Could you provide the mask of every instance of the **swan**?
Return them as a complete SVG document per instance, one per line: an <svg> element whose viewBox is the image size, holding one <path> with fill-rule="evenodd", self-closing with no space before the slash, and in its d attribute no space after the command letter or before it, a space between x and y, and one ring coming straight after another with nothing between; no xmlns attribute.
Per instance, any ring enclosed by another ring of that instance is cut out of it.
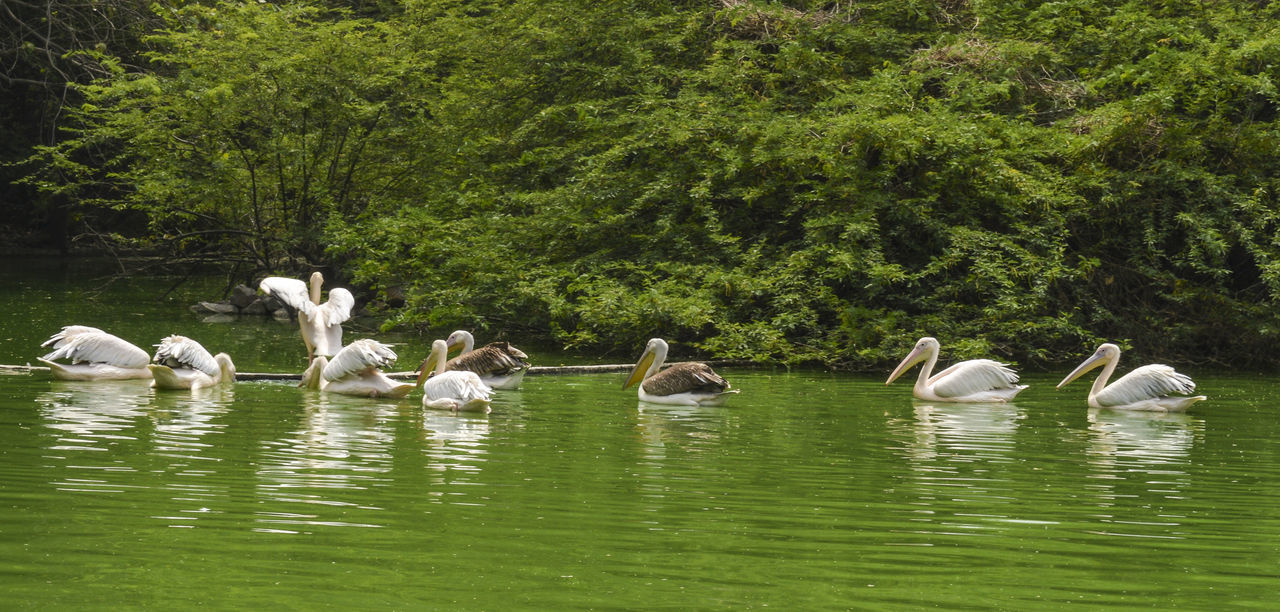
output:
<svg viewBox="0 0 1280 612"><path fill-rule="evenodd" d="M653 403L679 405L715 406L723 404L728 394L738 393L737 389L730 389L730 384L705 363L691 362L673 364L665 370L661 369L668 353L668 344L662 338L652 338L648 342L644 351L623 385L623 390L639 381L638 396L640 400Z"/></svg>
<svg viewBox="0 0 1280 612"><path fill-rule="evenodd" d="M317 271L312 273L309 285L298 279L279 277L267 277L260 282L259 287L265 294L275 297L296 310L304 342L307 348L309 361L316 356L334 357L342 347L342 323L350 319L355 297L345 288L336 288L329 290L328 299L323 305L320 301L324 275Z"/></svg>
<svg viewBox="0 0 1280 612"><path fill-rule="evenodd" d="M493 342L474 350L475 341L472 334L464 330L458 330L451 333L446 340L448 351L461 347L460 354L446 362L446 370L460 370L476 372L486 385L494 389L517 389L530 366L525 353L505 342Z"/></svg>
<svg viewBox="0 0 1280 612"><path fill-rule="evenodd" d="M397 356L389 346L371 339L361 339L343 347L330 362L324 355L318 355L304 372L299 387L315 389L348 395L372 397L402 398L415 388L414 384L396 382L385 375L382 370L396 362Z"/></svg>
<svg viewBox="0 0 1280 612"><path fill-rule="evenodd" d="M171 335L162 340L153 359L154 363L147 365L153 376L151 387L162 389L190 389L194 390L234 381L235 369L230 357L225 353L219 353L215 356L210 354L202 345L192 339L178 335Z"/></svg>
<svg viewBox="0 0 1280 612"><path fill-rule="evenodd" d="M475 411L490 412L490 396L492 389L486 385L475 372L445 369L447 350L446 340L435 340L432 344L431 352L420 368L417 385L423 388L423 396L422 403L425 408L442 409L457 411Z"/></svg>
<svg viewBox="0 0 1280 612"><path fill-rule="evenodd" d="M118 337L97 328L86 326L72 325L65 326L40 346L54 348L51 352L38 359L49 367L54 379L81 381L106 380L149 379L153 376L147 367L150 357L144 350ZM56 363L56 359L67 359L70 364Z"/></svg>
<svg viewBox="0 0 1280 612"><path fill-rule="evenodd" d="M914 397L921 400L947 402L1006 402L1011 400L1028 385L1017 385L1019 378L1016 372L1003 363L986 359L967 360L954 364L933 376L932 371L938 360L940 344L934 337L924 337L919 339L914 348L892 372L885 384L890 384L916 363L925 361L912 391Z"/></svg>
<svg viewBox="0 0 1280 612"><path fill-rule="evenodd" d="M1088 395L1088 407L1095 408L1173 412L1185 410L1193 404L1207 399L1205 395L1187 396L1195 390L1195 384L1190 377L1176 372L1172 367L1161 364L1150 364L1135 369L1108 385L1109 378L1117 367L1121 352L1117 344L1103 343L1096 349L1095 353L1078 366L1057 385L1059 389L1088 371L1105 364L1104 368L1095 380Z"/></svg>

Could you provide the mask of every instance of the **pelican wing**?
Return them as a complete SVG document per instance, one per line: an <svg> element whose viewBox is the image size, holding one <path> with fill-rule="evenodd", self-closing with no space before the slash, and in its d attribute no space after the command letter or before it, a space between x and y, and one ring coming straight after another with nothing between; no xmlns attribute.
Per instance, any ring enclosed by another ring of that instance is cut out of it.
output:
<svg viewBox="0 0 1280 612"><path fill-rule="evenodd" d="M143 368L150 360L150 356L142 349L114 335L93 328L83 327L76 333L66 336L67 330L77 326L63 328L63 332L46 342L44 346L54 344L55 350L44 356L45 360L67 359L74 363L102 363L124 368Z"/></svg>
<svg viewBox="0 0 1280 612"><path fill-rule="evenodd" d="M446 370L472 371L482 375L506 375L529 367L526 354L504 342L494 342L478 349L466 352L446 362Z"/></svg>
<svg viewBox="0 0 1280 612"><path fill-rule="evenodd" d="M297 279L282 277L267 277L260 282L259 289L268 295L275 297L291 307L307 316L314 316L317 306L311 302L307 284L303 281Z"/></svg>
<svg viewBox="0 0 1280 612"><path fill-rule="evenodd" d="M476 399L489 399L491 389L481 381L477 373L466 371L448 371L431 376L424 384L423 389L424 395L430 400L453 399L460 400L464 402Z"/></svg>
<svg viewBox="0 0 1280 612"><path fill-rule="evenodd" d="M995 389L1009 388L1015 386L1019 379L1017 373L1005 364L987 359L977 359L959 362L930 377L927 382L938 396L944 398L961 397Z"/></svg>
<svg viewBox="0 0 1280 612"><path fill-rule="evenodd" d="M1176 372L1172 367L1161 364L1150 364L1135 369L1124 376L1108 385L1096 395L1097 402L1103 406L1117 406L1126 405L1164 396L1189 394L1195 391L1195 383L1187 376Z"/></svg>
<svg viewBox="0 0 1280 612"><path fill-rule="evenodd" d="M730 389L730 384L705 363L695 362L687 362L674 364L646 379L642 383L642 387L647 393L657 396L665 396L688 392L718 393Z"/></svg>
<svg viewBox="0 0 1280 612"><path fill-rule="evenodd" d="M351 375L365 372L371 369L381 369L391 365L397 360L397 355L389 346L371 339L361 339L353 342L340 350L334 358L324 368L322 374L326 380L335 381Z"/></svg>
<svg viewBox="0 0 1280 612"><path fill-rule="evenodd" d="M216 379L221 378L221 369L214 357L201 345L195 341L180 335L172 335L167 337L159 344L154 359L156 363L173 368L188 368L198 370Z"/></svg>
<svg viewBox="0 0 1280 612"><path fill-rule="evenodd" d="M61 347L78 335L84 334L97 333L105 334L104 330L88 326L73 325L69 326L65 326L40 346L47 347L51 346L56 349Z"/></svg>
<svg viewBox="0 0 1280 612"><path fill-rule="evenodd" d="M350 319L355 302L353 295L346 288L334 288L328 292L328 300L318 307L323 324L327 327L337 326Z"/></svg>

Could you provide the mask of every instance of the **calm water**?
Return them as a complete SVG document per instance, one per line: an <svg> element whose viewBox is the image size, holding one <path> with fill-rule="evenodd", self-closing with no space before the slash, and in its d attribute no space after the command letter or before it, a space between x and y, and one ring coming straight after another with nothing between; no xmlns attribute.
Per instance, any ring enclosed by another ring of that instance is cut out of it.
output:
<svg viewBox="0 0 1280 612"><path fill-rule="evenodd" d="M1025 376L1032 386L1015 405L952 406L913 402L907 381L886 388L882 377L729 368L725 372L742 392L725 407L693 409L640 405L618 375L528 376L521 391L500 393L489 416L458 416L421 409L417 399L383 402L304 392L284 383L250 382L200 393L154 392L143 383L61 383L41 374L0 375L0 601L5 608L100 607L354 607L494 609L673 608L1050 609L1074 602L1089 607L1273 608L1280 589L1280 453L1275 377L1214 375L1184 368L1211 399L1186 416L1089 412L1084 405L1087 383L1053 391L1063 372ZM166 281L133 281L85 299L79 273L22 266L0 278L0 363L26 363L42 353L37 344L65 323L95 324L145 345L177 330L233 355L242 371L284 371L302 363L295 325L258 321L207 324L184 308L216 284L181 289L171 300L155 301ZM408 363L425 355L416 338L394 337Z"/></svg>

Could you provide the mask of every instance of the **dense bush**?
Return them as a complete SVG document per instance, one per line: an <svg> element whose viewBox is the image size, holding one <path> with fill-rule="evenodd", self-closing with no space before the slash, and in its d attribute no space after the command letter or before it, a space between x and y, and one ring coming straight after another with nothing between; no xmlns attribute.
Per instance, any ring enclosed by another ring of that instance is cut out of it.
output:
<svg viewBox="0 0 1280 612"><path fill-rule="evenodd" d="M1101 338L1131 343L1141 353L1188 362L1275 365L1280 287L1276 78L1280 75L1280 20L1266 3L1101 2L843 2L522 0L514 2L409 2L362 17L296 4L222 4L172 13L146 71L123 70L84 89L73 140L38 154L43 166L80 180L45 185L78 194L86 204L144 210L152 221L152 238L235 256L249 275L296 265L337 265L371 288L406 287L409 305L390 314L389 325L468 326L629 355L651 335L684 342L710 355L863 367L895 359L921 334L939 336L951 357L989 356L1033 364L1073 359Z"/></svg>

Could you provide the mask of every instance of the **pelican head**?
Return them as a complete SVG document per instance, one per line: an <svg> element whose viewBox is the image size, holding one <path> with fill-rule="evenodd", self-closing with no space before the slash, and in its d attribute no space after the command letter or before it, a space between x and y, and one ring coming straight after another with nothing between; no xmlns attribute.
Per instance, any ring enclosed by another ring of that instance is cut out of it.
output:
<svg viewBox="0 0 1280 612"><path fill-rule="evenodd" d="M652 338L648 342L644 351L623 385L623 390L643 380L659 369L664 362L668 352L668 345L662 338Z"/></svg>
<svg viewBox="0 0 1280 612"><path fill-rule="evenodd" d="M309 296L312 303L317 305L321 303L323 280L324 282L323 276L320 271L315 271L310 275L309 282Z"/></svg>
<svg viewBox="0 0 1280 612"><path fill-rule="evenodd" d="M886 385L891 383L913 366L930 358L931 355L936 355L940 348L939 342L934 337L922 337L917 342L913 349L894 370L886 381Z"/></svg>
<svg viewBox="0 0 1280 612"><path fill-rule="evenodd" d="M1097 348L1094 354L1089 357L1062 380L1055 388L1060 388L1076 379L1085 373L1091 370L1116 360L1120 354L1120 350L1117 345L1109 343L1104 343Z"/></svg>
<svg viewBox="0 0 1280 612"><path fill-rule="evenodd" d="M464 330L456 330L449 335L446 340L446 351L452 351L462 347L465 353L469 349L467 345L474 346L474 337L468 332Z"/></svg>

